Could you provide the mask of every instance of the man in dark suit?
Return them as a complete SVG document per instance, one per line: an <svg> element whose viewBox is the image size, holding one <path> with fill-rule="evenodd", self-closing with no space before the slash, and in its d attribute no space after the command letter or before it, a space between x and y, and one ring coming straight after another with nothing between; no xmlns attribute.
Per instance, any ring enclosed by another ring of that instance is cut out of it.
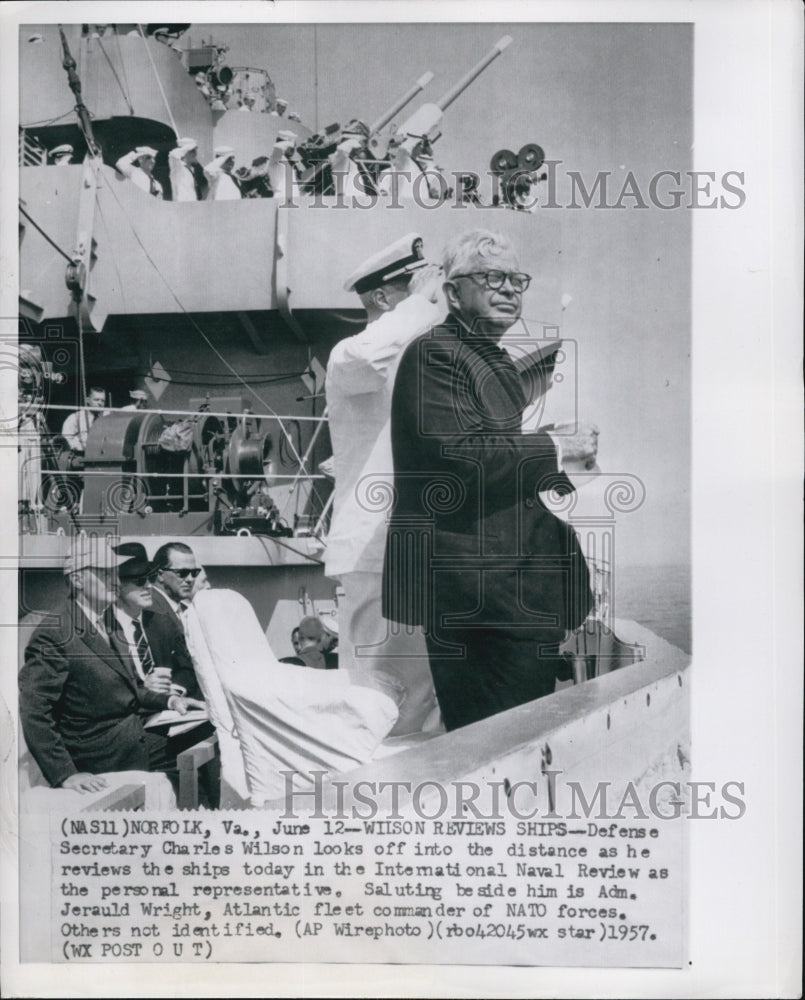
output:
<svg viewBox="0 0 805 1000"><path fill-rule="evenodd" d="M166 770L165 739L143 728L142 712L171 708L185 714L189 708L204 706L191 698L147 689L129 656L116 648L104 622L105 612L116 593L119 559L101 539L79 538L65 562L64 572L69 588L69 600L57 610L57 625L42 625L36 630L27 647L19 681L21 724L29 749L51 786L91 792L105 787L104 772L128 770Z"/></svg>
<svg viewBox="0 0 805 1000"><path fill-rule="evenodd" d="M203 698L186 643L182 624L172 608L155 606L155 591L152 581L157 572L156 563L148 560L146 549L140 542L129 542L116 546L114 552L130 557L118 567L119 584L116 605L110 608L112 643L131 658L147 689L155 693L187 695L192 699ZM215 731L211 723L205 721L174 737L166 737L163 749L164 770L175 783L179 779L174 765L177 754L191 746L214 735ZM220 759L216 756L200 772L199 792L201 805L217 808L220 800Z"/></svg>
<svg viewBox="0 0 805 1000"><path fill-rule="evenodd" d="M522 413L530 400L514 363L498 341L519 318L530 276L522 272L512 247L504 237L478 229L462 236L447 247L444 261L447 320L409 344L401 360L394 388L391 425L395 495L386 546L384 570L384 616L393 622L424 627L435 687L446 728L454 729L553 692L558 664L558 644L585 619L591 605L587 568L574 531L546 508L539 494L548 489L568 493L574 486L559 467L558 444L564 458L592 467L597 446L596 429L561 425L550 432L522 433Z"/></svg>
<svg viewBox="0 0 805 1000"><path fill-rule="evenodd" d="M175 541L164 544L153 554L154 576L152 590L153 607L159 611L163 611L183 629L181 616L192 598L197 578L203 573L202 569L197 566L193 551L186 543Z"/></svg>
<svg viewBox="0 0 805 1000"><path fill-rule="evenodd" d="M119 584L116 603L106 624L117 640L124 644L147 688L158 693L187 695L193 698L202 698L180 621L170 610L154 606L154 592L151 583L155 570L154 564L148 561L145 547L140 543L124 543L114 548L117 554L130 557L118 567Z"/></svg>

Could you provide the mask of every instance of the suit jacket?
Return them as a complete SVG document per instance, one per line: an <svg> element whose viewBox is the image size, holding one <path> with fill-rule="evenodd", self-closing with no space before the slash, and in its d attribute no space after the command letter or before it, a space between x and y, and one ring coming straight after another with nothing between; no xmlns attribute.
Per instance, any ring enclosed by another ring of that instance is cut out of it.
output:
<svg viewBox="0 0 805 1000"><path fill-rule="evenodd" d="M592 606L587 568L574 531L546 508L539 494L550 487L561 494L574 488L558 467L555 445L547 433L522 434L521 423L526 401L522 381L509 355L492 340L471 334L450 315L445 322L410 343L400 362L393 392L391 426L395 497L386 544L384 571L383 614L392 621L432 628L435 621L470 627L503 628L524 639L536 638L544 628L567 629L578 627Z"/></svg>
<svg viewBox="0 0 805 1000"><path fill-rule="evenodd" d="M180 618L164 594L156 586L151 586L152 604L152 610L159 613L165 614L176 626L184 635L184 628Z"/></svg>
<svg viewBox="0 0 805 1000"><path fill-rule="evenodd" d="M139 710L159 711L167 707L168 696L150 693L140 681L131 658L116 649L98 633L73 601L57 609L58 625L37 627L25 651L25 662L19 676L20 716L27 745L51 785L58 786L69 776L80 771L95 773L125 770L149 770L149 756Z"/></svg>
<svg viewBox="0 0 805 1000"><path fill-rule="evenodd" d="M180 620L165 603L166 610L162 610L155 598L153 608L142 612L142 626L152 653L155 667L168 667L171 671L171 678L174 683L184 688L188 697L202 698ZM125 637L119 627L117 621L112 619L115 630L113 645L123 655L129 655Z"/></svg>
<svg viewBox="0 0 805 1000"><path fill-rule="evenodd" d="M162 592L152 587L152 610L143 613L143 625L157 665L171 666L173 681L185 688L188 697L203 699L203 694L198 683L190 654L186 644L183 622Z"/></svg>

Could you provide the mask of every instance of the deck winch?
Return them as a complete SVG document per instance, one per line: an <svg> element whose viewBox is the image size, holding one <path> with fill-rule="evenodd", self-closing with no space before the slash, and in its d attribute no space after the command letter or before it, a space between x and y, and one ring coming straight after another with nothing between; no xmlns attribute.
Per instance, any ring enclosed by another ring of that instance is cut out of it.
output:
<svg viewBox="0 0 805 1000"><path fill-rule="evenodd" d="M243 400L228 397L206 400L192 416L180 418L150 411L117 411L97 418L89 431L83 463L84 472L82 514L101 518L134 515L142 518L174 516L213 523L217 533L235 533L246 528L252 533L275 535L288 533L279 523L276 508L270 496L273 468L273 443L271 434L260 429L261 420L243 408Z"/></svg>

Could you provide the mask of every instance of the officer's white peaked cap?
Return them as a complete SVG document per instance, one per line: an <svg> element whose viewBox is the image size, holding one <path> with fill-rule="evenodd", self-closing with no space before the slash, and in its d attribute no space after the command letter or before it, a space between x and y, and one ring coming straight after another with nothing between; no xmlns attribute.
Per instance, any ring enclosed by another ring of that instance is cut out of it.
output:
<svg viewBox="0 0 805 1000"><path fill-rule="evenodd" d="M346 291L353 291L360 294L378 287L391 279L414 272L427 264L423 251L423 240L418 233L409 233L367 259L349 276L344 286Z"/></svg>

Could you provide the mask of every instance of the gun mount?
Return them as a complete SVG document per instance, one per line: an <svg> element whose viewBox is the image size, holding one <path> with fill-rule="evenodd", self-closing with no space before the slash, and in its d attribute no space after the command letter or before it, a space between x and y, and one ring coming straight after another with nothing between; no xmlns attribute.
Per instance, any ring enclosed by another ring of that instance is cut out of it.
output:
<svg viewBox="0 0 805 1000"><path fill-rule="evenodd" d="M424 139L431 143L435 142L440 137L443 113L488 67L512 42L511 36L503 36L481 60L453 86L434 103L423 104L412 116L396 129L392 143L406 146L409 152L413 152L416 145Z"/></svg>

